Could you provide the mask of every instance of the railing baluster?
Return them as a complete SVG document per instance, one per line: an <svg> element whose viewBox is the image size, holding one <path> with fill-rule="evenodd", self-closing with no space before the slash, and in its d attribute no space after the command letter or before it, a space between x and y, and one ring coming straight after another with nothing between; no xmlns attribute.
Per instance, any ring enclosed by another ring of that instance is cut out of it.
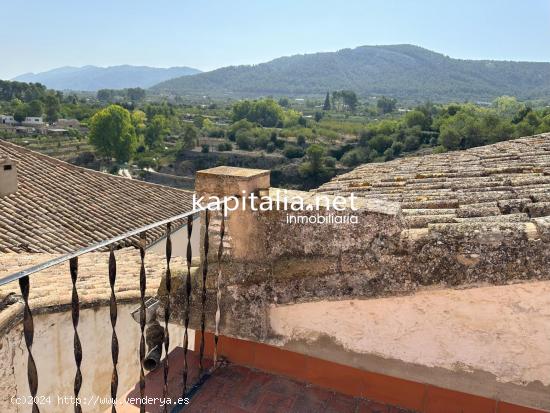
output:
<svg viewBox="0 0 550 413"><path fill-rule="evenodd" d="M146 324L146 316L145 299L146 285L145 258L146 232L141 232L140 237L139 248L141 261L140 276L140 329L141 331L139 357L140 357L140 378L139 382L140 392L140 412L145 413L145 405L143 402L145 395L145 384L144 361L146 353L144 332Z"/></svg>
<svg viewBox="0 0 550 413"><path fill-rule="evenodd" d="M169 346L169 328L170 310L171 288L171 277L170 262L172 254L171 227L171 223L168 223L166 229L167 236L166 237L166 283L167 297L164 316L165 320L164 335L164 348L165 352L164 371L163 399L166 399L168 391L168 384L169 364L168 360ZM166 413L168 408L165 402L163 411Z"/></svg>
<svg viewBox="0 0 550 413"><path fill-rule="evenodd" d="M76 286L78 275L78 257L76 257L69 260L72 285L72 290L71 309L74 334L73 346L74 348L74 355L76 367L76 371L74 381L74 391L75 399L77 401L82 384L81 364L82 360L82 347L78 332L79 316L80 309L79 298ZM80 404L75 402L75 406L74 409L75 413L81 413L82 411Z"/></svg>
<svg viewBox="0 0 550 413"><path fill-rule="evenodd" d="M118 338L116 333L117 313L117 304L115 292L116 274L116 261L113 248L111 245L109 259L109 280L111 292L110 301L110 317L112 329L112 338L111 349L113 368L111 383L111 398L112 405L111 412L116 413L116 401L118 386L118 373L117 369L119 350Z"/></svg>
<svg viewBox="0 0 550 413"><path fill-rule="evenodd" d="M219 326L221 315L220 305L221 297L222 268L223 242L225 231L225 204L223 204L221 216L220 233L220 237L218 249L217 259L218 269L217 282L216 289L217 287L216 300L215 327L214 345L213 362L215 367L216 365L218 354Z"/></svg>
<svg viewBox="0 0 550 413"><path fill-rule="evenodd" d="M183 343L184 355L183 378L183 388L182 395L184 398L187 390L188 369L187 358L189 340L188 333L190 309L191 291L191 275L192 253L192 248L191 241L193 226L193 216L189 216L187 220L187 249L186 253L187 265L187 272L185 286L185 292L186 296L185 300L184 317L184 339Z"/></svg>
<svg viewBox="0 0 550 413"><path fill-rule="evenodd" d="M205 209L205 223L204 248L204 253L202 267L203 267L202 278L202 301L201 324L201 339L199 356L199 360L200 372L202 373L204 369L203 360L204 356L205 344L205 332L206 310L206 303L207 293L206 284L208 269L209 236L209 222L210 218L208 209Z"/></svg>
<svg viewBox="0 0 550 413"><path fill-rule="evenodd" d="M29 388L33 403L32 408L32 413L39 413L39 409L36 403L36 397L38 385L38 378L36 365L32 353L32 349L34 334L34 326L33 319L28 300L29 298L30 284L29 277L26 276L19 279L19 284L24 302L24 311L23 324L25 341L28 354L28 359L27 372Z"/></svg>

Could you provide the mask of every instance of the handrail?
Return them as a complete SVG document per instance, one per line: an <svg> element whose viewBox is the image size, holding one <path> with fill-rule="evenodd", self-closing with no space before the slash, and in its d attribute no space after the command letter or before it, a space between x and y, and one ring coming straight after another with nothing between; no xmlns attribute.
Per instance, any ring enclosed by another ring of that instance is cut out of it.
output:
<svg viewBox="0 0 550 413"><path fill-rule="evenodd" d="M127 232L110 239L85 247L71 253L63 255L40 264L33 266L21 271L11 274L0 279L0 286L4 285L35 273L60 264L90 252L92 252L128 238L134 236L138 235L143 232L190 216L195 215L207 209L210 209L211 205L220 205L216 201L203 207L162 220Z"/></svg>

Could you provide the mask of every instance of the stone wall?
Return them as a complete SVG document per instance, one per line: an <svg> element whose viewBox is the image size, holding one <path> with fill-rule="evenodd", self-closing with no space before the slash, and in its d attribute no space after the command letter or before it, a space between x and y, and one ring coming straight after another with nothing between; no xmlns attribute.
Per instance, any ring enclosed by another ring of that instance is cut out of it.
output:
<svg viewBox="0 0 550 413"><path fill-rule="evenodd" d="M548 222L543 219L535 222L461 223L450 225L429 224L428 228L410 229L406 224L399 206L393 203L368 201L362 204L360 210L353 212L358 218L358 224L288 224L286 211L254 212L233 211L227 220L223 265L221 328L226 334L249 339L268 340L277 338L270 330L268 319L269 305L295 303L328 299L366 298L409 294L425 288L472 287L484 284L504 284L527 280L542 280L550 278L550 255L548 247ZM219 213L211 213L211 224L208 282L208 320L214 320L215 302L215 280L217 273L216 255L219 239L216 234L220 218ZM192 314L200 315L200 293L193 299L194 307ZM196 292L200 291L201 277L199 270L196 280ZM181 311L181 300L175 299L175 309ZM181 290L174 296L183 297ZM198 318L194 318L194 325L198 326ZM306 198L312 194L302 193Z"/></svg>

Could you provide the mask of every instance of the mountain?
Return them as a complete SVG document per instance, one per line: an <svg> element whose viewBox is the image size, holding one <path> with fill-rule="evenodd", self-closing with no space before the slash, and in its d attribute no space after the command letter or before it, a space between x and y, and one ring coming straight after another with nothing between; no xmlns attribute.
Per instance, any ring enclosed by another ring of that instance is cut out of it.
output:
<svg viewBox="0 0 550 413"><path fill-rule="evenodd" d="M95 66L73 67L63 67L35 74L30 72L19 76L11 80L26 82L37 82L43 84L49 88L59 90L94 91L101 89L120 89L134 87L148 88L160 82L170 79L200 73L200 70L186 67L157 68L142 66L119 65L105 68Z"/></svg>
<svg viewBox="0 0 550 413"><path fill-rule="evenodd" d="M203 95L238 97L277 96L320 96L331 90L351 89L362 96L385 95L401 99L445 101L452 100L489 100L505 94L527 99L546 97L550 96L550 63L542 63L455 59L414 45L392 45L388 46L365 46L332 52L299 55L278 58L269 62L256 65L233 66L202 73L189 78L181 77L165 81L153 87L153 91L160 93L188 95Z"/></svg>

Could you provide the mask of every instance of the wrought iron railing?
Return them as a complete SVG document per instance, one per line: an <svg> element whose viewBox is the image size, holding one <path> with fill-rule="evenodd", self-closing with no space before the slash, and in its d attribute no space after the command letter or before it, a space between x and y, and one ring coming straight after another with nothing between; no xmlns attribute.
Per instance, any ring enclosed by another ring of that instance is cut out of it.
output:
<svg viewBox="0 0 550 413"><path fill-rule="evenodd" d="M128 232L115 237L9 275L0 279L0 286L13 282L18 281L23 301L23 330L28 357L27 372L29 389L33 404L31 412L36 413L40 411L36 400L39 377L33 353L34 330L33 311L29 303L32 275L68 261L72 286L71 307L73 330L74 356L76 371L74 379L74 391L75 401L79 396L83 380L81 368L83 355L82 346L78 331L80 312L80 302L77 285L80 256L97 251L109 251L108 266L108 277L110 288L109 310L112 333L111 342L112 373L110 390L112 403L111 412L117 412L119 343L116 329L118 313L116 289L117 274L116 249L121 242L136 238L140 256L139 287L140 296L139 321L140 332L139 355L140 372L139 376L140 412L146 412L144 403L146 387L144 360L146 356L146 289L147 285L146 260L146 240L147 232L164 226L166 243L165 254L166 265L165 280L167 299L164 304L164 332L163 345L164 349L163 372L163 397L168 398L169 363L168 356L170 342L169 327L171 316L170 296L172 292L172 276L170 264L172 257L172 235L175 224L179 223L177 230L187 227L186 271L184 286L185 298L183 304L183 361L181 394L176 395L183 399L196 390L196 384L192 388L188 382L189 370L188 355L192 286L192 278L191 274L193 251L191 239L193 232L193 220L203 212L204 228L201 259L202 277L200 296L201 300L199 362L200 371L198 383L202 383L216 366L219 331L222 267L223 242L225 229L225 206L221 214L220 235L217 257L216 305L213 366L209 371L204 366L205 341L208 261L209 246L210 212L209 205L204 208L187 212ZM76 401L73 410L78 413L82 412L81 406ZM167 412L170 407L165 403L163 412Z"/></svg>

